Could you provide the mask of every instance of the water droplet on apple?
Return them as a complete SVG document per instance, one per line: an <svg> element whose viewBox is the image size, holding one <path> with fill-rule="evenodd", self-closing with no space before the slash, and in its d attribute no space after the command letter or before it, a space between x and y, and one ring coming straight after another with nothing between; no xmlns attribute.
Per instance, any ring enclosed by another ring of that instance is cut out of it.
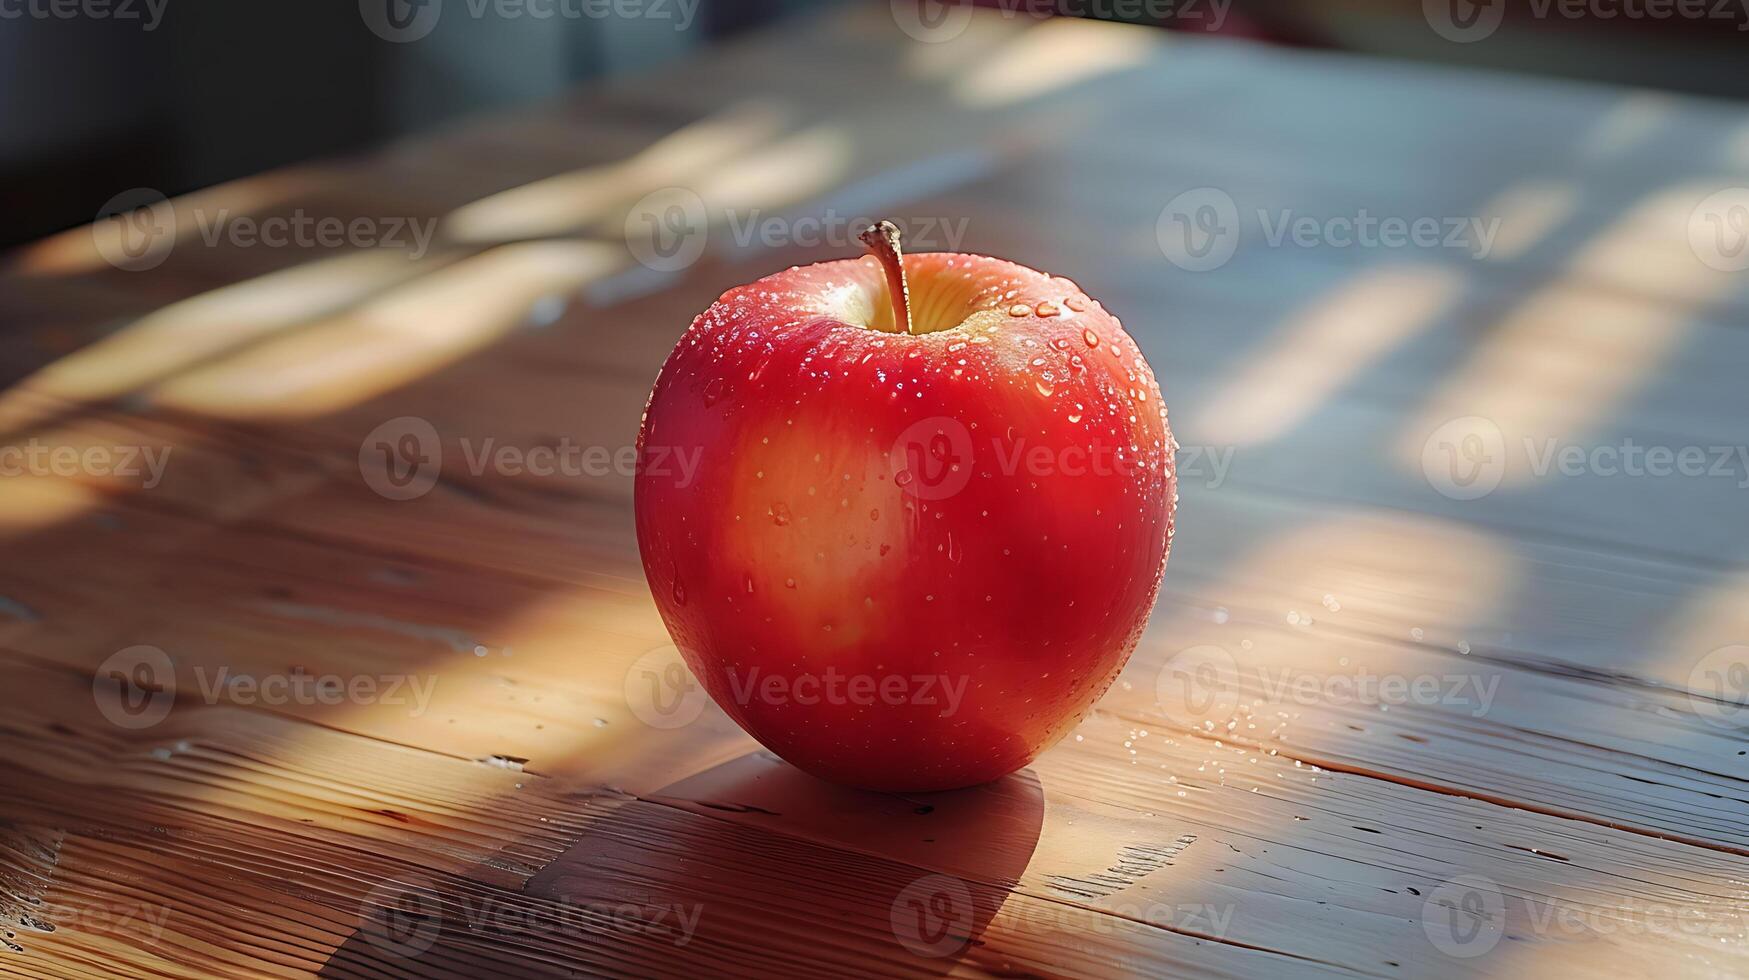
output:
<svg viewBox="0 0 1749 980"><path fill-rule="evenodd" d="M795 578L792 577L786 578L785 583L786 588L790 589L794 589L798 586Z"/></svg>
<svg viewBox="0 0 1749 980"><path fill-rule="evenodd" d="M1083 338L1088 347L1093 348L1097 348L1099 344L1099 340L1096 334L1090 329L1085 329L1083 333Z"/></svg>
<svg viewBox="0 0 1749 980"><path fill-rule="evenodd" d="M780 502L773 503L768 512L777 526L785 526L789 524L791 519L791 514L787 504Z"/></svg>
<svg viewBox="0 0 1749 980"><path fill-rule="evenodd" d="M684 606L687 601L687 595L684 583L677 576L674 580L672 588L672 596L677 605Z"/></svg>
<svg viewBox="0 0 1749 980"><path fill-rule="evenodd" d="M713 406L721 399L724 389L724 381L720 378L712 378L705 386L703 392L704 403L707 408Z"/></svg>
<svg viewBox="0 0 1749 980"><path fill-rule="evenodd" d="M1008 311L1009 315L1015 317L1025 317L1032 313L1032 308L1024 304L1015 304L1010 307Z"/></svg>
<svg viewBox="0 0 1749 980"><path fill-rule="evenodd" d="M1039 394L1043 397L1051 397L1054 393L1054 385L1050 379L1041 378L1036 380L1035 387Z"/></svg>

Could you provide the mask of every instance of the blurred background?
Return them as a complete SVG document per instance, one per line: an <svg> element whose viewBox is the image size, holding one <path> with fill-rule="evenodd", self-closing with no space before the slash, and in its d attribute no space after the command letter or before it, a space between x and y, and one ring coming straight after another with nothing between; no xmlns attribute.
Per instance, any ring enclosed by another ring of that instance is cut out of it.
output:
<svg viewBox="0 0 1749 980"><path fill-rule="evenodd" d="M852 3L886 4L888 0L667 0L666 16L611 17L612 0L506 0L520 16L483 16L489 0L447 0L470 15L436 17L444 0L369 0L311 3L304 0L0 0L0 208L10 219L0 228L0 248L91 221L113 194L146 186L173 195L302 160L356 152L457 118L546 100L582 79L634 80L698 48L775 21ZM1567 0L1131 0L983 0L978 4L1020 14L1097 17L1282 44L1610 82L1738 99L1749 97L1743 0L1637 0L1646 16L1624 17L1622 3L1572 3ZM1486 27L1488 44L1463 43L1429 28L1435 22ZM896 0L938 17L937 0ZM421 34L418 44L397 43L398 23ZM1683 5L1705 7L1707 16L1673 16Z"/></svg>

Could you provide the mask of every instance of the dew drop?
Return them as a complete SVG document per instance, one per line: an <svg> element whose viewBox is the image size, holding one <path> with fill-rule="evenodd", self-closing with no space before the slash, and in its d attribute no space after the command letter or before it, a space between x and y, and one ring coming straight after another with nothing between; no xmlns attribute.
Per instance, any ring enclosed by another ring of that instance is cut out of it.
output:
<svg viewBox="0 0 1749 980"><path fill-rule="evenodd" d="M787 526L791 520L791 513L787 505L782 502L773 503L768 512L777 526Z"/></svg>
<svg viewBox="0 0 1749 980"><path fill-rule="evenodd" d="M704 403L706 407L711 407L719 401L724 391L724 381L720 378L712 378L705 386L703 392Z"/></svg>

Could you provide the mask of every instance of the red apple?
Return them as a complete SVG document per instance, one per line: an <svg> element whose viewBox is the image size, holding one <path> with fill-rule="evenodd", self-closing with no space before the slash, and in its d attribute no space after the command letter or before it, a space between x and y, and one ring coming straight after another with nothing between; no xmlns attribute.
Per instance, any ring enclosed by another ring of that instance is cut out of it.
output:
<svg viewBox="0 0 1749 980"><path fill-rule="evenodd" d="M636 523L645 570L664 621L691 669L718 704L761 743L801 769L836 782L880 790L936 791L987 782L1021 768L1072 728L1113 681L1138 641L1158 592L1173 531L1175 446L1155 376L1117 320L1070 281L991 257L945 253L899 256L896 229L885 222L864 236L875 256L793 268L730 291L695 320L668 358L651 392L639 440Z"/></svg>

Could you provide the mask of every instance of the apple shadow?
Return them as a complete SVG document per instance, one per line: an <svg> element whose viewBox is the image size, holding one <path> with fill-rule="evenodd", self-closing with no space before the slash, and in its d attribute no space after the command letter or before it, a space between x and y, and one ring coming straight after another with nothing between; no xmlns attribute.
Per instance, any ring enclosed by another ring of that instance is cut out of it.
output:
<svg viewBox="0 0 1749 980"><path fill-rule="evenodd" d="M1043 788L1029 770L965 791L900 796L834 787L758 750L639 798L610 791L581 795L580 831L570 847L516 888L488 883L504 875L485 865L468 874L406 875L373 889L361 904L360 925L318 972L322 977L661 975L856 975L876 963L908 975L945 975L983 946L982 935L1019 881L1038 843L1043 819Z"/></svg>

